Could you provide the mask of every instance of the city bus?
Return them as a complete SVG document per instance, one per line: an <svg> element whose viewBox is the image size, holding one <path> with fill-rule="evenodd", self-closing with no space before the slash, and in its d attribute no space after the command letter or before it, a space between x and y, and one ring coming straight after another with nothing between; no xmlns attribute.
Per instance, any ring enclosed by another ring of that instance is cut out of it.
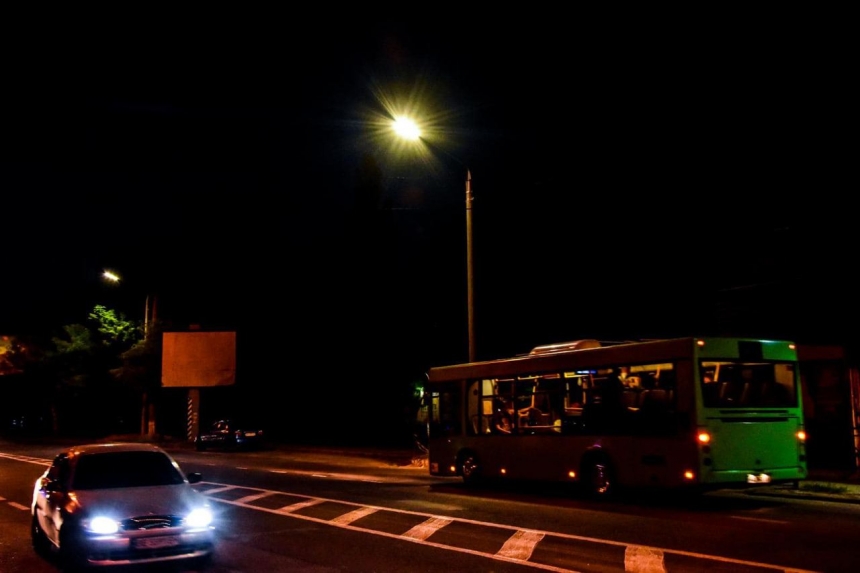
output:
<svg viewBox="0 0 860 573"><path fill-rule="evenodd" d="M609 497L620 488L683 488L689 491L798 482L807 477L804 423L797 352L793 342L719 337L703 338L691 337L616 343L583 340L537 347L527 354L502 359L429 368L425 393L429 474L461 478L468 485L488 479L571 483L595 498Z"/></svg>

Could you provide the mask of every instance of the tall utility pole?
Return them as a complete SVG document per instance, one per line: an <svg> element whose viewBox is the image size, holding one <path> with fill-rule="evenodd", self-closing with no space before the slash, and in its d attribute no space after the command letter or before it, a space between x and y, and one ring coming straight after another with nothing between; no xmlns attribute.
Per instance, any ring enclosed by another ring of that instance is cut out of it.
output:
<svg viewBox="0 0 860 573"><path fill-rule="evenodd" d="M469 362L474 362L476 357L475 347L474 326L474 304L473 281L473 256L472 233L472 206L473 196L471 188L471 173L467 168L466 183L466 194L465 198L466 216L467 270L467 302L468 324L468 354Z"/></svg>
<svg viewBox="0 0 860 573"><path fill-rule="evenodd" d="M152 325L156 321L157 311L157 297L149 293L146 297L144 319L144 337L148 339Z"/></svg>

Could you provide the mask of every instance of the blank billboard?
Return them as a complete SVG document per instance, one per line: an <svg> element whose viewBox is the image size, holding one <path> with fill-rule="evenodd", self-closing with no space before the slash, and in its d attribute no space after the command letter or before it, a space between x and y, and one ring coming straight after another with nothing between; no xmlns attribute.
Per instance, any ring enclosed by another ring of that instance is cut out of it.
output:
<svg viewBox="0 0 860 573"><path fill-rule="evenodd" d="M236 366L236 332L167 332L163 334L162 387L202 387L227 386L235 384Z"/></svg>

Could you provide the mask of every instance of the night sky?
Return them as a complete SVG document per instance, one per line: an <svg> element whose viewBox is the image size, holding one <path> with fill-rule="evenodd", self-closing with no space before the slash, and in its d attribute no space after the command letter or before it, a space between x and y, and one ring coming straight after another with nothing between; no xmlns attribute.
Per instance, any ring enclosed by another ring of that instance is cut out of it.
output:
<svg viewBox="0 0 860 573"><path fill-rule="evenodd" d="M476 341L479 360L522 353L536 345L583 338L610 340L703 334L788 338L811 343L854 343L858 310L852 283L855 263L853 138L847 119L857 100L848 97L852 74L840 35L817 27L666 26L652 29L561 21L559 14L529 17L416 22L344 17L340 23L262 18L244 27L236 23L33 28L9 40L3 74L0 197L3 250L0 278L0 334L40 334L83 319L96 303L141 319L147 294L158 296L158 318L175 328L235 329L259 371L274 375L286 355L313 371L319 359L385 376L411 376L433 365L467 359L464 182L467 168L473 173ZM423 154L403 151L384 128L393 111L415 111L428 122ZM108 287L99 277L106 267L124 276L121 286Z"/></svg>

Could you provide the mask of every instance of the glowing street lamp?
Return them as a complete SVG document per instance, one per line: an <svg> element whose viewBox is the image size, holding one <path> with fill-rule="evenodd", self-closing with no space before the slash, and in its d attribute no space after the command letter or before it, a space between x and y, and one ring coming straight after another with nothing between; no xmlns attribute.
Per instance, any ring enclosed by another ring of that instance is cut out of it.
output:
<svg viewBox="0 0 860 573"><path fill-rule="evenodd" d="M155 297L152 297L152 306L150 309L150 301L151 297L148 293L145 300L144 323L144 337L148 339L150 320L150 312L154 323L156 314L156 301ZM103 270L102 277L112 283L120 283L122 279L119 275L109 270Z"/></svg>
<svg viewBox="0 0 860 573"><path fill-rule="evenodd" d="M469 362L474 362L476 358L474 328L473 256L472 235L472 208L473 196L471 188L471 173L467 168L465 185L466 233L467 265L467 310L468 332L468 356ZM398 137L410 141L417 141L421 139L422 131L420 127L413 119L403 116L397 116L392 123L392 128Z"/></svg>

